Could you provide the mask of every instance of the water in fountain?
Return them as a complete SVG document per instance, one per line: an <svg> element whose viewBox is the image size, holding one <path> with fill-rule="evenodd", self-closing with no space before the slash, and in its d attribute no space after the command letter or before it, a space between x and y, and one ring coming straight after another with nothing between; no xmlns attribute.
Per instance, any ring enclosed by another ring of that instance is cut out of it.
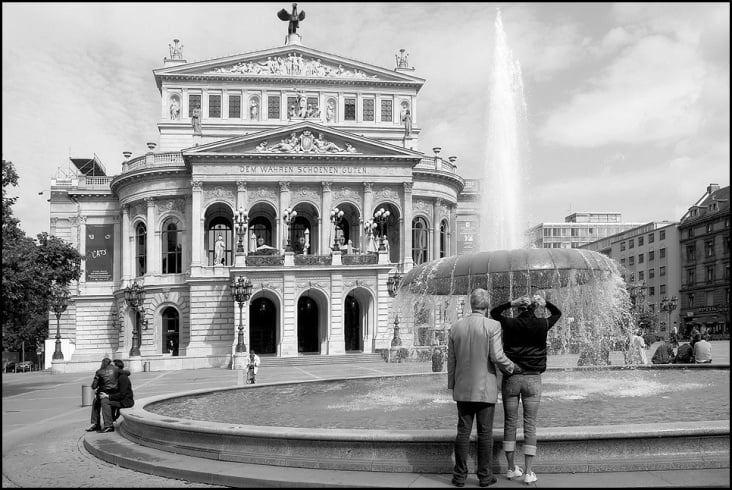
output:
<svg viewBox="0 0 732 490"><path fill-rule="evenodd" d="M484 288L490 293L491 308L520 296L541 293L563 311L563 317L549 332L550 353L583 353L587 364L604 364L612 347L616 350L625 350L629 332L634 328L634 320L630 312L630 298L616 262L600 253L576 249L520 249L516 250L503 250L443 258L414 268L404 278L394 306L403 322L408 325L411 319L432 317L427 321L421 320L412 322L414 326L412 341L415 345L425 345L421 330L432 328L438 332L444 331L461 315L469 313L469 292L476 287ZM404 329L402 337L409 338L409 329ZM423 314L420 310L439 313ZM430 333L430 343L436 335Z"/></svg>
<svg viewBox="0 0 732 490"><path fill-rule="evenodd" d="M524 231L526 224L523 187L527 180L524 162L529 140L525 137L526 125L526 110L520 64L513 56L504 31L500 10L498 10L495 22L495 44L492 63L488 113L488 138L486 152L486 159L480 184L482 199L481 206L479 247L480 251L519 248L524 246Z"/></svg>

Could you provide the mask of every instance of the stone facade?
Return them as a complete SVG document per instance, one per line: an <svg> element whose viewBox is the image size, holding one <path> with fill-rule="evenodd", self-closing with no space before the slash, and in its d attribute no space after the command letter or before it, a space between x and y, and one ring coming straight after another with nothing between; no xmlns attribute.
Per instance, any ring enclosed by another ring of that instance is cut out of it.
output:
<svg viewBox="0 0 732 490"><path fill-rule="evenodd" d="M133 368L174 369L232 365L241 325L245 347L266 356L333 355L376 352L390 347L394 310L386 283L390 274L409 271L413 264L457 253L456 221L458 198L465 184L452 162L420 152L417 95L425 81L402 70L388 69L334 56L295 43L268 50L189 64L179 55L154 72L161 99L158 142L147 143L149 152L123 160L119 175L52 180L51 232L72 242L84 257L82 277L73 287L73 303L62 319L62 337L76 343L72 356L54 364L57 371L90 371L106 355L127 360ZM232 279L243 275L253 284L251 296L241 309L232 295ZM125 301L125 290L135 282L143 286L144 300L139 312ZM249 214L240 249L234 218L240 208ZM364 226L382 208L391 214L369 234ZM401 339L412 340L408 318L401 318ZM344 215L337 227L331 221L331 211L337 207ZM411 113L409 128L402 124L402 107ZM387 236L388 250L377 251L381 234ZM283 219L288 208L298 212L290 224ZM99 232L108 239L106 248L95 245ZM224 244L220 253L214 245L220 236ZM300 238L310 245L304 253Z"/></svg>

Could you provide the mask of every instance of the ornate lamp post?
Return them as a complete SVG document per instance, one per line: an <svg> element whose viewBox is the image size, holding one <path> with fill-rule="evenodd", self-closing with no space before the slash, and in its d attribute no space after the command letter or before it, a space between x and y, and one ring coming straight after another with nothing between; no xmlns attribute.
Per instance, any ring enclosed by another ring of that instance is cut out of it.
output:
<svg viewBox="0 0 732 490"><path fill-rule="evenodd" d="M334 238L333 250L336 251L340 249L337 237L337 230L340 226L344 215L344 212L337 207L334 207L330 213L330 220L334 227L334 235L333 240Z"/></svg>
<svg viewBox="0 0 732 490"><path fill-rule="evenodd" d="M293 210L294 209L287 207L283 212L283 220L287 227L287 231L286 252L292 252L291 242L290 237L290 225L297 215L297 211Z"/></svg>
<svg viewBox="0 0 732 490"><path fill-rule="evenodd" d="M398 315L399 314L395 315L394 324L394 336L391 342L391 347L397 347L402 345L402 343L399 334L399 322Z"/></svg>
<svg viewBox="0 0 732 490"><path fill-rule="evenodd" d="M670 298L664 296L660 304L660 311L667 311L667 324L670 330L671 322L670 324L670 319L671 313L676 309L678 304L678 300L676 296L673 296Z"/></svg>
<svg viewBox="0 0 732 490"><path fill-rule="evenodd" d="M384 233L383 228L385 223L388 219L390 215L390 211L386 210L382 206L374 215L374 221L379 224L380 233L380 237L379 252L386 250L384 242Z"/></svg>
<svg viewBox="0 0 732 490"><path fill-rule="evenodd" d="M231 289L232 295L239 305L240 314L239 315L238 339L236 349L237 354L246 352L246 346L244 342L242 309L244 305L250 298L252 291L252 284L250 280L242 276L238 276L232 280Z"/></svg>
<svg viewBox="0 0 732 490"><path fill-rule="evenodd" d="M144 297L145 293L142 285L135 281L134 280L133 284L125 288L124 292L126 304L135 310L135 324L133 329L132 346L129 355L132 356L140 356L141 333L140 329L143 324L147 330L147 322L144 317ZM142 321L139 319L142 314Z"/></svg>
<svg viewBox="0 0 732 490"><path fill-rule="evenodd" d="M64 358L61 348L60 323L60 316L67 308L70 294L67 287L59 285L54 282L51 287L51 292L50 303L52 311L55 313L57 320L57 330L55 338L55 348L52 359L55 360L63 360Z"/></svg>
<svg viewBox="0 0 732 490"><path fill-rule="evenodd" d="M244 253L243 241L248 225L248 213L241 205L234 215L234 223L235 231L238 237L237 249L237 253Z"/></svg>

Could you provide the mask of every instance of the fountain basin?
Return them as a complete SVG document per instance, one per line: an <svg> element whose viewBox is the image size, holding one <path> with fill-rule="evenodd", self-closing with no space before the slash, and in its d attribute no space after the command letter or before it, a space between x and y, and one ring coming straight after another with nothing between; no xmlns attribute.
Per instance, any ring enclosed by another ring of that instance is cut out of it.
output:
<svg viewBox="0 0 732 490"><path fill-rule="evenodd" d="M141 400L135 408L125 411L120 433L133 442L157 449L192 456L227 461L306 468L391 472L450 473L453 465L452 458L455 429L409 430L394 428L373 430L346 428L287 427L214 422L180 418L154 413L145 409L165 400L236 390L253 394L269 386L288 387L294 383L276 383L218 390L202 390ZM628 471L652 469L724 468L729 466L729 411L726 420L605 425L600 418L590 419L587 424L570 427L538 427L538 451L535 467L537 472L577 472ZM502 427L497 424L494 428L494 471L505 471L505 459L501 451ZM310 407L302 401L287 407L295 419L299 413L311 413ZM518 457L522 459L522 436L519 430ZM324 381L297 383L304 387L315 386ZM321 411L316 414L317 418L327 418L327 414ZM692 369L700 374L709 367ZM437 373L429 376L444 377L444 373Z"/></svg>

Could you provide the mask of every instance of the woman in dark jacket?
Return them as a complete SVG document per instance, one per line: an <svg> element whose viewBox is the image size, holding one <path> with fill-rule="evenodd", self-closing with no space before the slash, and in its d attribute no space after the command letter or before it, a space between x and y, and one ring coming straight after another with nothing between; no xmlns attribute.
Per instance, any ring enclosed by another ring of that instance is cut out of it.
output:
<svg viewBox="0 0 732 490"><path fill-rule="evenodd" d="M500 305L490 311L490 316L502 324L503 348L507 357L521 368L524 372L503 378L501 391L504 411L504 437L503 446L508 465L507 478L512 479L523 475L521 468L514 464L519 398L523 406L523 411L525 470L524 482L528 484L538 481L532 469L532 464L536 451L536 420L541 397L541 375L546 369L547 341L547 332L561 318L561 312L555 305L534 294L533 299L525 296ZM512 307L518 307L519 315L514 318L503 317L502 313ZM538 306L546 307L552 315L548 317L537 317L535 310Z"/></svg>

